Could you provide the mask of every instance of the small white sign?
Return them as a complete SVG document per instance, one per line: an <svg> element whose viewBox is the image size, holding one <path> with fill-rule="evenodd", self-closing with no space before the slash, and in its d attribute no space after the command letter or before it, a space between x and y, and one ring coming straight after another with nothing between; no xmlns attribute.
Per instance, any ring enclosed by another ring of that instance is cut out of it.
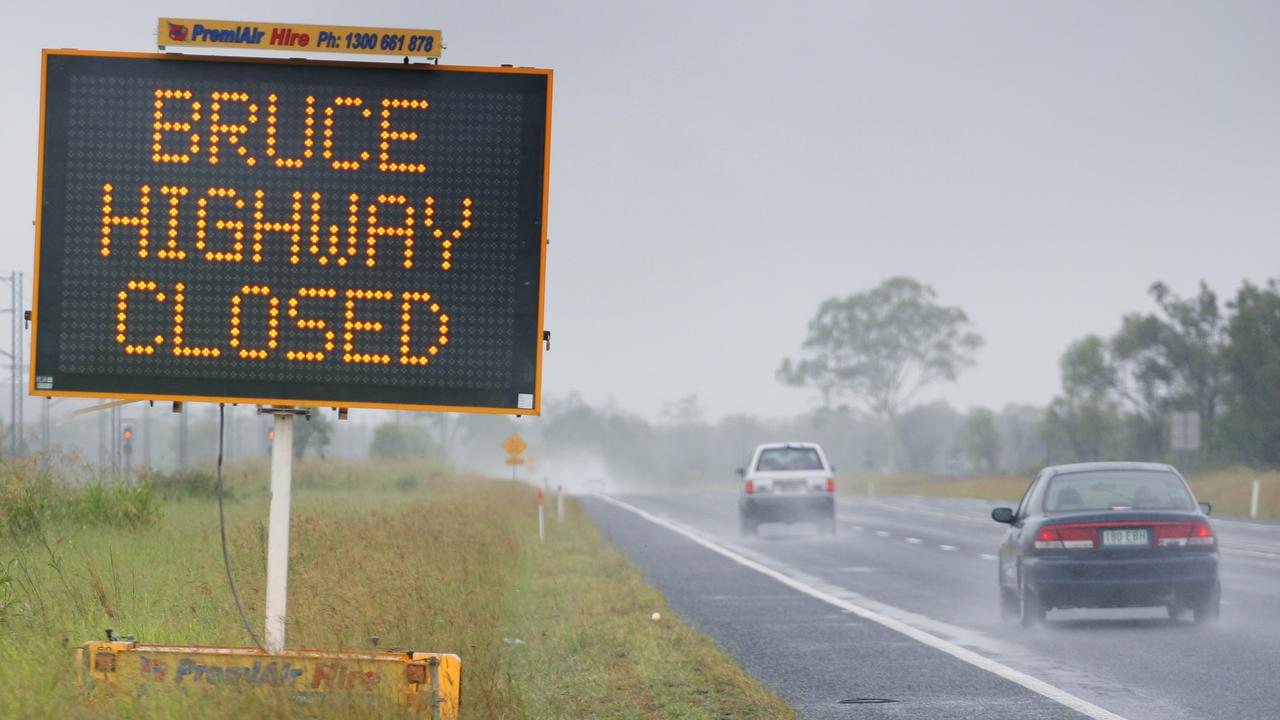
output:
<svg viewBox="0 0 1280 720"><path fill-rule="evenodd" d="M1191 451L1198 450L1200 446L1200 418L1197 412L1174 412L1170 414L1171 448L1176 451Z"/></svg>
<svg viewBox="0 0 1280 720"><path fill-rule="evenodd" d="M36 381L36 389L45 390L53 389L54 381L52 376L37 376Z"/></svg>
<svg viewBox="0 0 1280 720"><path fill-rule="evenodd" d="M521 393L517 395L517 409L533 409L533 395L529 393Z"/></svg>

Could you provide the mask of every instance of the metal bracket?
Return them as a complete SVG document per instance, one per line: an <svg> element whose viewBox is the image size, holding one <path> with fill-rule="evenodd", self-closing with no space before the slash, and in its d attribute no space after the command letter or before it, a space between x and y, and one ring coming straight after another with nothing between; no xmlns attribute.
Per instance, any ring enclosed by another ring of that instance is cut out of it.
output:
<svg viewBox="0 0 1280 720"><path fill-rule="evenodd" d="M303 408L288 406L274 406L266 407L258 406L257 411L258 415L290 415L309 418L313 409L309 408Z"/></svg>
<svg viewBox="0 0 1280 720"><path fill-rule="evenodd" d="M549 352L551 349L551 331L547 330L544 330L543 335L543 340L545 344L545 350Z"/></svg>

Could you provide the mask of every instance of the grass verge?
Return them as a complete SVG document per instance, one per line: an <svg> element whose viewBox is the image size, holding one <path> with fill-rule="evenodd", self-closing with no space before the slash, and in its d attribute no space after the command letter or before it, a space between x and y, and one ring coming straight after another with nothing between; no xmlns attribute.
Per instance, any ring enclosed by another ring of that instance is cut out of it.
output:
<svg viewBox="0 0 1280 720"><path fill-rule="evenodd" d="M309 464L298 466L291 539L288 646L368 650L371 636L380 636L380 646L456 652L463 657L463 716L466 720L520 718L789 718L795 714L704 637L673 618L660 595L612 548L571 500L562 524L550 512L546 545L538 544L534 492L526 486L477 478L448 478L406 466L368 464L354 468L356 484L308 481ZM221 564L215 503L207 497L173 495L156 520L147 526L47 524L27 534L0 537L0 689L0 717L180 717L185 718L360 717L358 707L280 706L277 699L204 693L155 695L140 703L90 703L74 678L71 648L110 627L148 642L248 645L227 589ZM261 625L267 505L254 471L236 476L235 500L228 505L231 550L242 598L256 631ZM330 464L321 472L342 479L344 471Z"/></svg>

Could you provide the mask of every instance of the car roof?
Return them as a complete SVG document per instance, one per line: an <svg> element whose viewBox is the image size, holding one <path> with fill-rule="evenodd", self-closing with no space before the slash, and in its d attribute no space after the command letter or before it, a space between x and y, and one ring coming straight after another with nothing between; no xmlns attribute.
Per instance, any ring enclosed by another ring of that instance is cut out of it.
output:
<svg viewBox="0 0 1280 720"><path fill-rule="evenodd" d="M1107 461L1103 462L1092 462L1074 463L1051 466L1045 468L1045 473L1049 475L1098 471L1132 471L1136 470L1151 471L1161 471L1179 474L1173 466L1161 463L1120 461Z"/></svg>
<svg viewBox="0 0 1280 720"><path fill-rule="evenodd" d="M757 446L757 450L774 449L778 448L791 447L820 448L819 443L811 442L796 441L794 442L778 442L761 444Z"/></svg>

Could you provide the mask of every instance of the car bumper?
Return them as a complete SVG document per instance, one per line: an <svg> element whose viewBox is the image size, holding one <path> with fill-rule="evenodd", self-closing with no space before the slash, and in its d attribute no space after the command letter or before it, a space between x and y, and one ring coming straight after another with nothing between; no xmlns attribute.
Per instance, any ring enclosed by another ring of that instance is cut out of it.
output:
<svg viewBox="0 0 1280 720"><path fill-rule="evenodd" d="M740 503L740 509L743 514L757 522L795 522L830 516L834 514L835 505L833 496L826 494L799 493L787 494L780 493L772 496L755 496L743 499Z"/></svg>
<svg viewBox="0 0 1280 720"><path fill-rule="evenodd" d="M1218 554L1214 552L1198 552L1162 557L1085 559L1066 556L1049 556L1025 558L1023 562L1024 581L1033 588L1047 607L1063 608L1080 607L1133 607L1175 604L1189 606L1198 603L1211 592L1218 579Z"/></svg>

